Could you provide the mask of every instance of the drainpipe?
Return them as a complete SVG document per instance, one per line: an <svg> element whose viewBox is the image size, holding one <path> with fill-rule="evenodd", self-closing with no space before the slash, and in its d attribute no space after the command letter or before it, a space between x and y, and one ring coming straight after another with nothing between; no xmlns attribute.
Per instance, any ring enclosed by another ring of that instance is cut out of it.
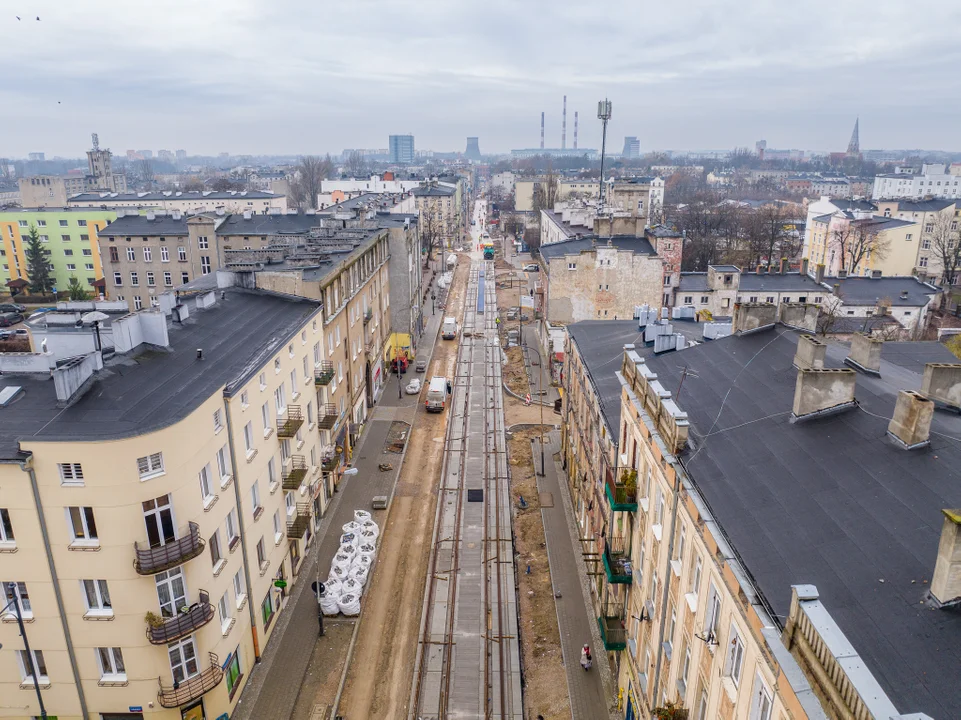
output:
<svg viewBox="0 0 961 720"><path fill-rule="evenodd" d="M670 580L671 569L670 564L673 553L675 531L677 520L680 489L680 474L675 472L675 485L673 491L673 500L670 533L668 545L668 556L664 576L664 589L662 595L662 610L660 616L660 625L655 673L654 679L651 711L657 706L657 695L659 687L659 676L662 662L663 646L666 624L667 607L669 598Z"/></svg>
<svg viewBox="0 0 961 720"><path fill-rule="evenodd" d="M247 603L251 626L252 640L256 663L260 662L261 658L252 590L251 576L247 546L244 514L242 510L238 468L235 445L233 435L229 396L224 395L224 403L227 431L227 435L231 466L234 476L233 482L235 499L237 510L240 540L247 592Z"/></svg>
<svg viewBox="0 0 961 720"><path fill-rule="evenodd" d="M32 454L18 463L22 471L28 473L40 527L42 538L60 618L71 668L77 690L82 717L87 720L89 716L84 692L70 631L50 541L47 525L34 469Z"/></svg>

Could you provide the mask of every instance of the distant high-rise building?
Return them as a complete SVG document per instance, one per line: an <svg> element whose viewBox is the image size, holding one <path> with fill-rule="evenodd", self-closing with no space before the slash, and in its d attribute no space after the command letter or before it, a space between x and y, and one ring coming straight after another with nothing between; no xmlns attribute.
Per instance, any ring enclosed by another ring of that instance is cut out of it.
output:
<svg viewBox="0 0 961 720"><path fill-rule="evenodd" d="M389 162L396 164L412 164L415 158L414 139L414 135L389 135Z"/></svg>
<svg viewBox="0 0 961 720"><path fill-rule="evenodd" d="M847 155L860 155L859 144L859 118L857 118L854 127L847 149Z"/></svg>
<svg viewBox="0 0 961 720"><path fill-rule="evenodd" d="M183 160L186 158L186 151L182 149L178 149L176 152L176 158L178 161Z"/></svg>
<svg viewBox="0 0 961 720"><path fill-rule="evenodd" d="M640 157L640 144L638 138L633 136L626 136L624 139L624 145L622 153L622 157L626 159L632 159Z"/></svg>
<svg viewBox="0 0 961 720"><path fill-rule="evenodd" d="M28 154L28 160L33 161L45 161L45 152L32 152Z"/></svg>
<svg viewBox="0 0 961 720"><path fill-rule="evenodd" d="M158 159L164 162L173 162L175 158L174 153L166 149L162 149L157 152Z"/></svg>
<svg viewBox="0 0 961 720"><path fill-rule="evenodd" d="M479 137L467 137L467 144L465 154L465 159L476 160L481 160L481 154L479 148Z"/></svg>
<svg viewBox="0 0 961 720"><path fill-rule="evenodd" d="M153 155L153 151L148 149L143 149L138 151L138 153L142 158L147 159L152 159Z"/></svg>

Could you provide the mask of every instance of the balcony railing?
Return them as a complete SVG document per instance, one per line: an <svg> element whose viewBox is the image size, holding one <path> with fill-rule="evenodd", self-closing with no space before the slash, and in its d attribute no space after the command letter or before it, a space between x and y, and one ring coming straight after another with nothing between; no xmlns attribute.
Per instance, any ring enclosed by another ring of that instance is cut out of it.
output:
<svg viewBox="0 0 961 720"><path fill-rule="evenodd" d="M282 488L285 490L297 490L306 476L308 468L305 457L301 455L292 455L289 469L284 472L282 479Z"/></svg>
<svg viewBox="0 0 961 720"><path fill-rule="evenodd" d="M168 619L160 626L148 626L146 634L150 643L156 645L166 644L185 637L210 622L214 615L214 607L210 604L208 593L203 590L199 590L199 601L193 605L185 612L178 612L176 616Z"/></svg>
<svg viewBox="0 0 961 720"><path fill-rule="evenodd" d="M154 547L141 543L135 542L135 558L134 565L137 573L143 575L150 575L162 572L185 562L201 554L205 546L205 541L201 538L198 523L190 522L186 528L181 530L177 539L162 545Z"/></svg>
<svg viewBox="0 0 961 720"><path fill-rule="evenodd" d="M363 324L366 325L372 320L373 314L372 309L369 309L364 313Z"/></svg>
<svg viewBox="0 0 961 720"><path fill-rule="evenodd" d="M612 511L636 512L638 507L637 496L637 471L629 468L620 469L617 475L609 470L606 474L606 492Z"/></svg>
<svg viewBox="0 0 961 720"><path fill-rule="evenodd" d="M609 651L625 650L627 641L623 605L619 603L607 603L602 609L597 621L605 648Z"/></svg>
<svg viewBox="0 0 961 720"><path fill-rule="evenodd" d="M630 550L628 542L622 537L611 537L606 540L603 557L605 570L608 582L615 584L630 584L632 580L632 571L630 559Z"/></svg>
<svg viewBox="0 0 961 720"><path fill-rule="evenodd" d="M315 368L315 385L320 386L326 386L334 379L334 366L332 361L322 361L319 366Z"/></svg>
<svg viewBox="0 0 961 720"><path fill-rule="evenodd" d="M168 686L158 679L160 686L158 697L161 706L165 708L177 708L185 704L195 701L214 688L223 680L224 672L220 666L218 655L209 652L209 666L196 675L185 680Z"/></svg>
<svg viewBox="0 0 961 720"><path fill-rule="evenodd" d="M341 453L339 453L334 449L332 449L323 453L321 462L321 466L324 471L332 471L341 463Z"/></svg>
<svg viewBox="0 0 961 720"><path fill-rule="evenodd" d="M321 429L332 429L336 423L338 416L336 405L328 403L318 407L318 427Z"/></svg>
<svg viewBox="0 0 961 720"><path fill-rule="evenodd" d="M300 405L288 405L284 414L278 419L277 434L279 438L289 438L294 436L299 428L303 425L304 419Z"/></svg>
<svg viewBox="0 0 961 720"><path fill-rule="evenodd" d="M310 518L310 507L308 503L297 503L294 514L287 524L287 537L299 539L303 537L309 524Z"/></svg>

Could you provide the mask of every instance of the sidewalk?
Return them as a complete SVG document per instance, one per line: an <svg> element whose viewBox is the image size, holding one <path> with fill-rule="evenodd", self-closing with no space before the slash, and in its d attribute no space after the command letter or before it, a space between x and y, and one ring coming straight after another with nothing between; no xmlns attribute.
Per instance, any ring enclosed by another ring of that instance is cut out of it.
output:
<svg viewBox="0 0 961 720"><path fill-rule="evenodd" d="M342 480L298 573L299 578L278 619L278 623L262 655L261 663L256 665L230 720L259 720L263 718L291 718L318 636L317 603L310 585L316 578L326 579L330 561L338 547L343 525L352 520L355 508L371 511L371 499L377 495L391 495L401 468L401 454L385 452L388 432L393 421L398 420L413 424L420 395L397 397L396 376L389 376L379 404L372 409L364 432L356 447L352 464L359 472ZM429 319L418 356L430 357L441 320L439 314ZM386 510L372 511L374 519L382 526L386 517ZM377 466L383 462L391 462L393 471L381 472ZM416 375L412 369L400 377L403 384Z"/></svg>
<svg viewBox="0 0 961 720"><path fill-rule="evenodd" d="M560 450L560 440L558 431L550 431L545 449L548 458L544 477L538 477L538 490L541 494L550 493L554 502L552 507L542 507L541 511L546 540L563 654L567 675L573 720L607 720L610 716L608 699L613 697L613 681L595 618L592 616L586 568L580 550L565 472L552 457ZM594 659L593 669L587 673L579 665L581 649L585 643L590 645ZM536 439L533 443L535 455L540 454Z"/></svg>
<svg viewBox="0 0 961 720"><path fill-rule="evenodd" d="M532 398L545 402L551 406L560 396L557 388L550 384L549 359L544 356L545 351L540 342L540 338L533 326L526 324L523 328L522 341L524 345L535 350L540 354L540 359L536 353L529 353L525 351L524 355ZM543 363L544 389L546 393L542 394L540 384L542 367L532 366L532 360L537 361L538 359Z"/></svg>

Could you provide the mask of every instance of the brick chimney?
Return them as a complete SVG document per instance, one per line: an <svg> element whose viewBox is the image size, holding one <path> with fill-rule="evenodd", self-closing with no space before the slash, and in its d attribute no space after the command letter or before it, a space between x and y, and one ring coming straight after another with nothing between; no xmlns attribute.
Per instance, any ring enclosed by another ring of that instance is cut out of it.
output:
<svg viewBox="0 0 961 720"><path fill-rule="evenodd" d="M921 394L927 398L939 403L955 408L961 407L961 364L927 363L925 367L922 381Z"/></svg>
<svg viewBox="0 0 961 720"><path fill-rule="evenodd" d="M780 259L779 274L783 275L786 274L788 265L788 260L785 256Z"/></svg>
<svg viewBox="0 0 961 720"><path fill-rule="evenodd" d="M815 274L815 281L819 284L823 282L825 273L825 266L822 262L816 265Z"/></svg>
<svg viewBox="0 0 961 720"><path fill-rule="evenodd" d="M802 369L798 371L791 421L813 418L828 413L836 413L854 406L854 398L856 382L856 372L850 369Z"/></svg>
<svg viewBox="0 0 961 720"><path fill-rule="evenodd" d="M961 599L961 509L943 509L944 518L936 563L930 591L933 598L940 606L957 604Z"/></svg>
<svg viewBox="0 0 961 720"><path fill-rule="evenodd" d="M901 390L898 394L894 415L888 426L888 434L898 444L907 449L914 449L927 446L929 442L930 429L934 411L934 402L926 399L917 392Z"/></svg>
<svg viewBox="0 0 961 720"><path fill-rule="evenodd" d="M880 377L880 365L882 340L871 337L863 333L853 333L849 355L844 359L846 364L860 371Z"/></svg>

